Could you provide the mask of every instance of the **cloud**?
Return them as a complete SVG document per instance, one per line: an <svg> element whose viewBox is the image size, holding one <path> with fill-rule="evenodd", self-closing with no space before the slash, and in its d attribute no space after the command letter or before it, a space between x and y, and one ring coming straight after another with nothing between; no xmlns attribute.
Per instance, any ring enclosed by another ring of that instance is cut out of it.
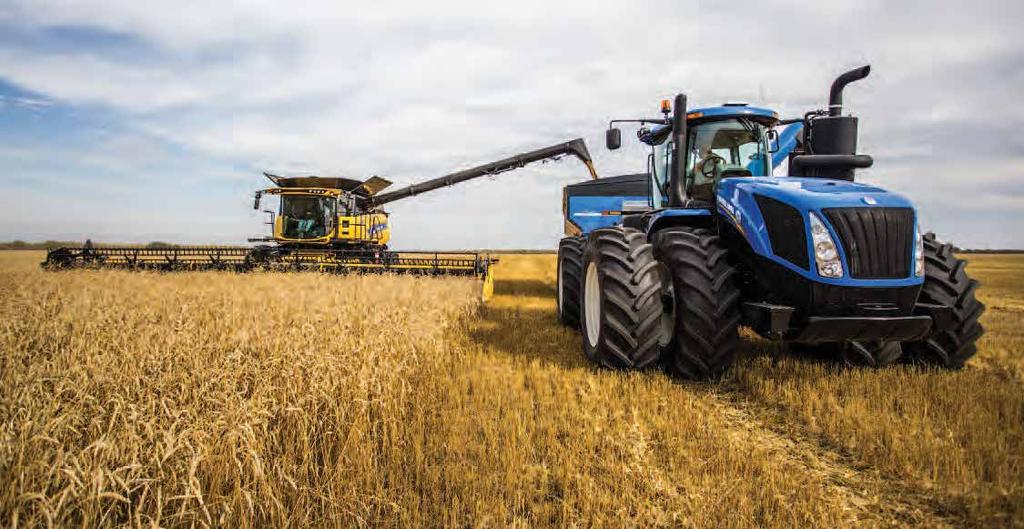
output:
<svg viewBox="0 0 1024 529"><path fill-rule="evenodd" d="M150 147L98 148L68 164L71 175L87 175L98 166L113 179L154 172L159 158L190 175L181 194L199 194L205 178L234 182L250 173L249 187L259 186L258 169L361 175L381 174L402 185L524 150L584 135L603 175L643 171L645 152L636 143L612 154L603 150L602 129L609 118L656 114L657 101L684 89L696 105L739 99L774 107L788 117L824 105L830 79L846 68L872 63L872 76L847 90L847 109L861 116L861 147L878 161L865 178L908 194L926 211L957 210L956 216L933 215L937 229L970 234L998 228L992 218L977 217L946 194L968 192L963 182L975 182L980 203L1010 216L1022 196L1012 180L1020 168L1024 112L1011 104L1022 85L1023 41L1013 24L1024 12L1021 5L996 1L975 2L969 11L952 2L932 2L926 7L890 2L568 2L532 1L483 5L464 2L380 2L354 9L331 2L303 2L301 6L256 2L240 3L13 1L0 10L0 23L34 35L19 42L0 41L0 77L37 99L115 120L124 137L137 136ZM450 246L553 247L560 230L560 187L586 176L579 166L566 162L530 168L393 205L398 246ZM58 28L77 28L75 46L43 46ZM204 239L204 230L161 219L185 238ZM211 199L235 200L240 187L225 187ZM1024 246L1024 236L1008 233L996 242ZM207 204L181 199L182 209L207 208ZM222 234L239 224L219 221ZM964 175L980 171L990 176L971 179ZM137 236L126 222L123 237ZM40 171L39 182L57 176Z"/></svg>

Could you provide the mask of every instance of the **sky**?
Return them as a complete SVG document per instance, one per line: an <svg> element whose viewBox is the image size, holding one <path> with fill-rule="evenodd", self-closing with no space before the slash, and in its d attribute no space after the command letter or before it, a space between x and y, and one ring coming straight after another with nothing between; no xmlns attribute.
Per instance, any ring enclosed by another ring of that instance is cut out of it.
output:
<svg viewBox="0 0 1024 529"><path fill-rule="evenodd" d="M692 106L710 106L737 100L771 108L790 118L825 105L831 79L847 69L871 63L872 75L846 89L844 109L860 117L860 151L874 156L875 165L857 178L906 195L917 203L924 228L962 246L976 248L1024 247L1024 107L1018 103L1024 87L1024 3L1013 1L935 2L771 0L767 1L563 2L524 0L513 2L250 2L7 0L0 2L0 240L84 240L126 242L244 243L247 237L266 235L265 215L252 210L252 192L268 184L259 173L325 174L358 178L379 175L402 185L577 137L586 138L601 176L643 172L646 151L624 130L625 148L610 153L602 144L609 119L657 115L658 101L685 91ZM554 248L562 234L561 187L588 178L576 159L567 158L477 180L389 205L395 249Z"/></svg>

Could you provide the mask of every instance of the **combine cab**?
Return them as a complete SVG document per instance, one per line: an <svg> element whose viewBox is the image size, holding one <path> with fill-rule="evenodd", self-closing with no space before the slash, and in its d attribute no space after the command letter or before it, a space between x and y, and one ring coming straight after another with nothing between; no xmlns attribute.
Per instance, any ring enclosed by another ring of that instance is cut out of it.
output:
<svg viewBox="0 0 1024 529"><path fill-rule="evenodd" d="M477 276L484 280L485 297L491 286L490 266L497 260L478 253L400 252L389 250L390 229L388 213L382 208L385 204L476 178L495 175L523 167L528 164L569 155L577 157L586 165L592 177L596 177L588 150L582 138L520 154L385 193L391 182L376 176L363 181L336 177L285 177L263 173L275 186L255 192L254 209L259 210L263 196L279 196L277 211L266 210L272 231L270 236L249 241L264 243L253 247L209 246L176 246L161 248L95 246L87 242L83 247L63 247L49 251L43 267L53 269L80 267L166 270L312 270L328 272L386 272Z"/></svg>
<svg viewBox="0 0 1024 529"><path fill-rule="evenodd" d="M699 379L720 375L734 360L740 325L803 352L834 356L846 363L881 367L903 359L953 368L961 367L973 354L982 329L978 321L984 307L975 297L976 282L965 273L965 262L953 255L952 247L921 231L915 206L904 196L853 181L855 169L872 166L872 157L856 153L858 118L841 114L843 87L868 75L868 66L842 74L832 85L828 110L811 111L801 118L783 121L771 110L738 104L687 110L684 94L662 104L663 117L627 120L640 123L638 139L649 147L646 205L631 213L625 206L637 202L637 188L614 190L634 177L609 179L606 194L593 181L566 188L566 237L560 243L558 259L558 316L564 324L581 329L585 356L606 367L639 368L661 363L683 377ZM611 122L606 138L609 149L619 148L622 134ZM773 166L788 160L789 176L773 177Z"/></svg>

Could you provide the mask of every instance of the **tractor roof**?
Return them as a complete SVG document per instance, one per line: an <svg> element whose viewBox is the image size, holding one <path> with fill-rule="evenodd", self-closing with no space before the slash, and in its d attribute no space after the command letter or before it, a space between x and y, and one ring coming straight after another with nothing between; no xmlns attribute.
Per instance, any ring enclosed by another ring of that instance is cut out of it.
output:
<svg viewBox="0 0 1024 529"><path fill-rule="evenodd" d="M365 181L339 177L303 176L293 177L283 177L264 172L264 175L280 188L315 188L336 189L364 196L371 196L390 186L392 182L374 175Z"/></svg>
<svg viewBox="0 0 1024 529"><path fill-rule="evenodd" d="M743 117L768 126L774 125L779 120L777 112L764 108L750 106L745 103L727 103L721 106L692 109L687 111L687 124L693 125L701 122ZM659 125L654 127L640 138L642 142L652 145L658 144L666 139L671 129L671 125Z"/></svg>
<svg viewBox="0 0 1024 529"><path fill-rule="evenodd" d="M687 121L691 121L706 119L717 119L733 117L744 117L767 124L772 124L778 120L778 113L769 109L750 106L744 103L727 103L721 106L692 109L687 111Z"/></svg>

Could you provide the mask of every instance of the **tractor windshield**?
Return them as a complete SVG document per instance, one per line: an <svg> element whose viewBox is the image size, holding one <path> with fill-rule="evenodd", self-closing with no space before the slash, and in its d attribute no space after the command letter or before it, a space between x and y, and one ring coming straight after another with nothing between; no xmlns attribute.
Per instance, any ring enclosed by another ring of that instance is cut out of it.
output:
<svg viewBox="0 0 1024 529"><path fill-rule="evenodd" d="M771 170L767 144L765 138L765 126L747 119L736 118L707 122L690 127L688 137L689 151L687 156L686 177L687 195L699 199L710 198L714 182L723 177L742 176L769 176Z"/></svg>
<svg viewBox="0 0 1024 529"><path fill-rule="evenodd" d="M292 239L307 239L325 237L333 226L333 218L336 213L336 201L334 197L319 195L286 194L281 197L280 209L283 236Z"/></svg>

